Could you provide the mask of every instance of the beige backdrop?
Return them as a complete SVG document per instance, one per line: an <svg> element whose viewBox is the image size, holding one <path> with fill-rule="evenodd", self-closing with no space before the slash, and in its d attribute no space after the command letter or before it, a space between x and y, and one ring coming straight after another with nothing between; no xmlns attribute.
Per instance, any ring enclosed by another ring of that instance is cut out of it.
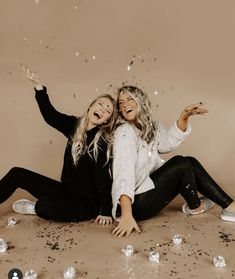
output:
<svg viewBox="0 0 235 279"><path fill-rule="evenodd" d="M44 123L37 107L32 86L26 79L18 66L20 62L26 63L34 69L48 87L50 97L56 109L69 114L81 114L94 96L103 93L111 92L123 82L140 86L148 92L153 104L155 117L167 126L171 125L185 106L193 102L204 101L210 112L207 117L196 117L191 120L193 131L191 135L175 153L195 156L202 162L213 176L230 194L235 195L235 137L234 124L235 114L234 79L235 61L234 57L235 37L235 0L229 0L99 0L74 0L70 1L46 0L0 0L0 70L1 92L0 112L1 142L0 147L1 163L0 171L3 176L12 166L23 166L54 178L59 179L63 158L64 147L66 142L64 137ZM126 70L135 55L135 58L130 71Z"/></svg>

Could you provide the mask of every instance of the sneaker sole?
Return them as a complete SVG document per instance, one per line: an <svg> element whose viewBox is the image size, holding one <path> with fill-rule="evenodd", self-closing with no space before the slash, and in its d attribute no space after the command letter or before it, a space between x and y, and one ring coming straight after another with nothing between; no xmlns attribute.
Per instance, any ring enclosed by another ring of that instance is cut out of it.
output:
<svg viewBox="0 0 235 279"><path fill-rule="evenodd" d="M223 221L234 222L235 222L235 218L233 217L221 215L220 217Z"/></svg>

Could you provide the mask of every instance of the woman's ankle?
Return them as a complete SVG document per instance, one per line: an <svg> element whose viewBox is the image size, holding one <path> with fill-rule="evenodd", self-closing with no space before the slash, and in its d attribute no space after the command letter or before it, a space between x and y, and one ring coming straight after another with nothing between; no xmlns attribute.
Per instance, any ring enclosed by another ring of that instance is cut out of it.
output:
<svg viewBox="0 0 235 279"><path fill-rule="evenodd" d="M204 205L202 201L200 205L198 205L200 206L194 209L190 209L190 211L194 214L200 213L200 212L204 211Z"/></svg>
<svg viewBox="0 0 235 279"><path fill-rule="evenodd" d="M235 202L233 201L229 206L225 208L226 210L231 212L235 212Z"/></svg>

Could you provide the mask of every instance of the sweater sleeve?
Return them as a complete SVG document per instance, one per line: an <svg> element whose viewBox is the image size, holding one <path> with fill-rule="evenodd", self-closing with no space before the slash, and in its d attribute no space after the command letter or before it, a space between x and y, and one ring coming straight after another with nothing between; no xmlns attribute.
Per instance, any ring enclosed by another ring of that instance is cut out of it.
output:
<svg viewBox="0 0 235 279"><path fill-rule="evenodd" d="M158 122L157 127L156 140L158 144L158 149L159 153L166 153L171 151L175 149L181 144L182 144L185 139L191 132L191 126L187 126L189 127L184 132L178 128L176 121L173 126L169 129L167 130L162 124Z"/></svg>
<svg viewBox="0 0 235 279"><path fill-rule="evenodd" d="M112 214L115 219L116 217L116 213L117 205L122 194L123 195L127 195L131 200L133 204L134 200L136 181L136 174L135 176L136 169L135 169L137 157L137 138L135 132L133 128L130 124L126 123L121 126L119 126L115 132L114 138L113 155L114 155L113 162L113 176L112 195L113 205Z"/></svg>
<svg viewBox="0 0 235 279"><path fill-rule="evenodd" d="M49 99L49 97L47 93L47 88L45 87L44 86L42 90L36 90L35 88L35 97L39 107L41 113L46 123L53 127L62 133L69 139L74 132L75 126L78 120L78 118L74 116L70 116L59 112L54 108Z"/></svg>
<svg viewBox="0 0 235 279"><path fill-rule="evenodd" d="M99 151L98 155L97 162L94 162L94 182L99 196L100 204L100 210L99 214L105 216L111 216L112 205L111 190L112 183L110 169L110 161L107 162L107 154L106 156L107 148L107 144L104 142L102 142L98 151Z"/></svg>

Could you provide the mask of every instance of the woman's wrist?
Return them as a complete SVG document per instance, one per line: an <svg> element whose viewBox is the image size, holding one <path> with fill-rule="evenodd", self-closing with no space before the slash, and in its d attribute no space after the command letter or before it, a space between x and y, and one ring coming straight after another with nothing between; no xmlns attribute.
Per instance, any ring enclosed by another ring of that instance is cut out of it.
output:
<svg viewBox="0 0 235 279"><path fill-rule="evenodd" d="M184 132L185 131L186 131L188 124L188 117L184 118L182 118L180 117L177 122L177 124L178 128Z"/></svg>
<svg viewBox="0 0 235 279"><path fill-rule="evenodd" d="M37 84L34 86L36 90L43 90L43 86L39 84Z"/></svg>
<svg viewBox="0 0 235 279"><path fill-rule="evenodd" d="M132 216L132 212L131 199L128 197L130 196L122 195L120 199L121 212L121 216L124 217L128 217Z"/></svg>

